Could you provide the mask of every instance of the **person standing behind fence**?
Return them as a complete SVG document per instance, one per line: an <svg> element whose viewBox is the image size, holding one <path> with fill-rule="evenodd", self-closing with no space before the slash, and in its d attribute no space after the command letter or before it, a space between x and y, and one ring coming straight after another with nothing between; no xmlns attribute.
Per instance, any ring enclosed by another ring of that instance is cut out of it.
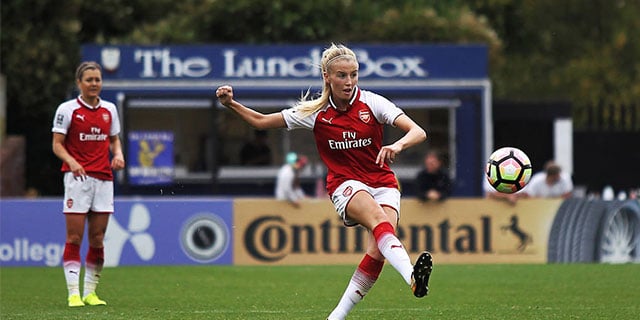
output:
<svg viewBox="0 0 640 320"><path fill-rule="evenodd" d="M358 88L358 72L359 66L355 53L346 46L333 44L322 52L321 67L323 83L321 96L308 101L308 94L295 106L279 112L264 114L247 107L234 100L233 88L228 85L218 86L216 93L220 103L233 111L252 126L259 129L278 128L296 129L303 128L313 132L319 154L327 169L327 190L337 212L347 226L363 225L369 232L369 242L364 257L356 269L343 295L327 319L344 319L353 307L364 298L376 281L382 269L385 259L399 272L416 297L422 297L428 294L428 282L432 268L432 256L427 252L422 252L412 267L408 253L396 235L395 229L399 220L400 194L396 177L389 166L403 150L426 140L426 132L392 102L378 94ZM398 140L388 145L383 145L384 124L400 128L406 133Z"/></svg>
<svg viewBox="0 0 640 320"><path fill-rule="evenodd" d="M301 171L306 165L308 161L307 157L303 155L299 155L295 152L291 152L286 155L286 162L279 170L276 178L275 193L276 200L282 200L287 201L296 208L300 207L300 201L306 197L305 193L301 186L299 176Z"/></svg>
<svg viewBox="0 0 640 320"><path fill-rule="evenodd" d="M544 167L544 171L537 173L532 176L530 181L524 190L530 197L541 197L552 198L556 197L567 198L571 197L573 189L573 183L570 176L562 171L560 166L555 161L548 161Z"/></svg>
<svg viewBox="0 0 640 320"><path fill-rule="evenodd" d="M452 181L447 171L442 166L442 160L440 154L434 151L429 151L424 158L424 168L417 175L414 181L415 181L417 192L417 197L423 201L440 201L444 200L450 196L452 188Z"/></svg>
<svg viewBox="0 0 640 320"><path fill-rule="evenodd" d="M61 170L64 174L64 192L63 211L66 222L66 242L63 254L63 266L68 292L68 306L77 307L88 305L107 305L97 295L96 290L104 262L104 239L110 215L114 212L113 170L124 169L125 162L119 137L120 129L119 117L115 105L98 97L102 88L102 76L100 64L94 62L82 62L76 70L76 82L81 94L76 98L65 102L58 106L53 121L52 138L52 148L54 153L62 162ZM81 299L79 282L81 267L80 249L86 225L88 226L88 236L89 248L85 259L84 290Z"/></svg>

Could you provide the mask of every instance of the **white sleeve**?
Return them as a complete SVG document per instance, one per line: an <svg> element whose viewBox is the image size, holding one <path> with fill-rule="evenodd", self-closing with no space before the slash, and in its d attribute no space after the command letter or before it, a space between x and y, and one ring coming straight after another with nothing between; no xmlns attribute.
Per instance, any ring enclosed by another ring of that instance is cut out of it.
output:
<svg viewBox="0 0 640 320"><path fill-rule="evenodd" d="M52 132L56 133L60 133L66 135L71 122L72 113L73 109L66 107L66 104L60 104L57 109L54 117L53 122Z"/></svg>
<svg viewBox="0 0 640 320"><path fill-rule="evenodd" d="M313 130L315 124L315 120L317 116L317 112L313 114L303 118L299 117L296 108L288 108L281 111L288 130L299 129L304 129Z"/></svg>
<svg viewBox="0 0 640 320"><path fill-rule="evenodd" d="M394 126L394 122L398 116L399 116L405 113L392 102L386 98L380 95L367 91L361 90L362 94L364 94L365 103L371 108L374 115L378 122Z"/></svg>
<svg viewBox="0 0 640 320"><path fill-rule="evenodd" d="M121 130L120 122L118 113L117 109L114 104L110 103L105 103L105 105L111 114L112 118L112 122L109 136L114 136L119 134Z"/></svg>
<svg viewBox="0 0 640 320"><path fill-rule="evenodd" d="M571 177L568 173L563 173L565 172L561 173L562 181L564 181L563 186L564 188L563 193L572 192L574 188L574 186Z"/></svg>

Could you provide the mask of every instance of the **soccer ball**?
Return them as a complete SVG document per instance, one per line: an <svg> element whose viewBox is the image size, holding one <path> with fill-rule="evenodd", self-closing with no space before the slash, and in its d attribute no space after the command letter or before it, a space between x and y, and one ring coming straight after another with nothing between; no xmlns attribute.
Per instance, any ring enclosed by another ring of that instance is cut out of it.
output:
<svg viewBox="0 0 640 320"><path fill-rule="evenodd" d="M486 165L486 177L490 185L499 192L504 193L514 193L524 188L531 178L532 172L532 168L530 160L526 154L519 149L512 147L504 147L493 152L489 158Z"/></svg>

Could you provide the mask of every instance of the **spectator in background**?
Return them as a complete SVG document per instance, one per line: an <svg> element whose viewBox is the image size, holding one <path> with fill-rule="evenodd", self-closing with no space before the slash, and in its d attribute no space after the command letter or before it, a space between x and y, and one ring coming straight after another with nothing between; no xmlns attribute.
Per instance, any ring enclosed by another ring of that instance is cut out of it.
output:
<svg viewBox="0 0 640 320"><path fill-rule="evenodd" d="M545 165L543 172L540 172L533 175L525 190L526 193L531 197L539 197L552 198L556 197L567 198L571 197L573 189L573 183L570 176L562 171L560 166L553 161L548 161Z"/></svg>
<svg viewBox="0 0 640 320"><path fill-rule="evenodd" d="M271 150L267 143L268 139L267 135L267 131L263 130L254 130L254 140L247 143L242 147L240 154L240 159L241 165L252 166L266 166L271 164Z"/></svg>
<svg viewBox="0 0 640 320"><path fill-rule="evenodd" d="M417 190L417 197L423 201L441 201L450 196L452 189L452 181L447 171L442 166L442 158L436 151L429 151L424 158L424 166L423 170L419 172L415 179L415 182Z"/></svg>
<svg viewBox="0 0 640 320"><path fill-rule="evenodd" d="M299 176L300 172L306 165L308 161L307 157L303 155L299 155L293 152L289 152L286 157L286 162L280 169L277 174L275 190L275 197L279 200L285 200L292 204L297 209L300 205L300 200L304 199L306 196L301 186Z"/></svg>

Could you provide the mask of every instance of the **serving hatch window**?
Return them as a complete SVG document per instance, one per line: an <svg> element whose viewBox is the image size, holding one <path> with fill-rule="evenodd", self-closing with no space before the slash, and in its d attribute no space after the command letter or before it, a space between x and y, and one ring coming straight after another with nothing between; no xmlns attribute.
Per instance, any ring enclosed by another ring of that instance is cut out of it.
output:
<svg viewBox="0 0 640 320"><path fill-rule="evenodd" d="M128 167L126 173L127 183L131 185L156 185L191 182L211 183L213 173L215 168L216 146L216 133L214 129L215 117L215 102L212 98L176 97L128 97L124 99L123 117L124 133L126 134L125 145L128 155Z"/></svg>

